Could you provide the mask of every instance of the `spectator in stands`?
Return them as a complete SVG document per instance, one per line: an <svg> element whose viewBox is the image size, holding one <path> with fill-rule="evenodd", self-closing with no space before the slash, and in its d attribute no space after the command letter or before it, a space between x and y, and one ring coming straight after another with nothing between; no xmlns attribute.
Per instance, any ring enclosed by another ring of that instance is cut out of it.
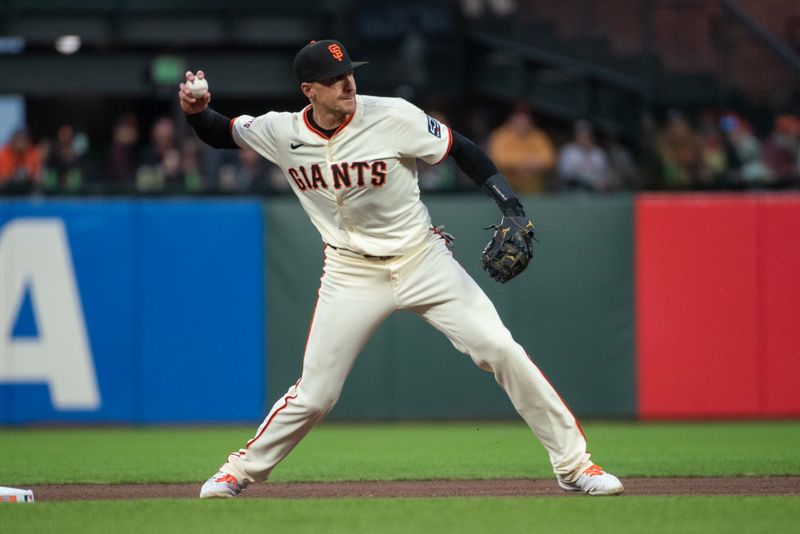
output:
<svg viewBox="0 0 800 534"><path fill-rule="evenodd" d="M707 189L714 189L724 187L728 168L728 157L725 142L719 126L718 114L710 110L701 112L697 136L700 153L700 163L698 178L700 187Z"/></svg>
<svg viewBox="0 0 800 534"><path fill-rule="evenodd" d="M133 114L126 114L118 119L113 127L112 138L112 143L106 159L106 179L117 188L126 189L133 186L139 164L139 143L140 137L137 117Z"/></svg>
<svg viewBox="0 0 800 534"><path fill-rule="evenodd" d="M644 185L644 189L651 190L661 188L661 177L663 174L663 164L660 157L658 145L660 132L654 114L646 109L640 116L639 141L639 162L643 173Z"/></svg>
<svg viewBox="0 0 800 534"><path fill-rule="evenodd" d="M239 149L218 149L220 150L207 149L204 143L201 143L202 151L202 166L207 180L208 190L219 191L223 190L222 181L230 180L229 176L236 171L239 165Z"/></svg>
<svg viewBox="0 0 800 534"><path fill-rule="evenodd" d="M80 190L85 181L86 175L85 147L81 146L80 138L76 138L75 129L70 125L63 125L58 129L55 141L52 145L44 167L43 180L43 189L49 191L59 191L74 192Z"/></svg>
<svg viewBox="0 0 800 534"><path fill-rule="evenodd" d="M238 159L238 165L227 165L222 168L219 177L219 188L222 192L238 194L244 194L252 192L262 192L270 190L269 162L263 158L254 150L248 147L240 149L237 153Z"/></svg>
<svg viewBox="0 0 800 534"><path fill-rule="evenodd" d="M778 184L784 185L800 184L800 169L798 165L800 158L800 120L797 116L785 114L779 116L775 119L773 131L763 145L763 151L764 161Z"/></svg>
<svg viewBox="0 0 800 534"><path fill-rule="evenodd" d="M528 107L524 104L518 104L504 123L490 134L488 146L489 156L496 164L500 172L506 176L510 185L519 193L537 193L546 190L548 174L553 168L555 160L555 150L549 136L535 125L533 117Z"/></svg>
<svg viewBox="0 0 800 534"><path fill-rule="evenodd" d="M696 136L689 122L683 113L677 110L670 110L667 115L667 123L658 135L658 150L662 165L662 173L663 187L669 189L686 189L694 187L697 182L700 164L700 151Z"/></svg>
<svg viewBox="0 0 800 534"><path fill-rule="evenodd" d="M34 144L27 130L22 129L13 133L8 144L0 150L0 186L3 190L11 192L24 192L33 191L41 179L42 165L40 152Z"/></svg>
<svg viewBox="0 0 800 534"><path fill-rule="evenodd" d="M209 185L202 166L202 154L204 147L194 135L185 139L181 148L181 169L183 190L189 193L199 193L208 189Z"/></svg>
<svg viewBox="0 0 800 534"><path fill-rule="evenodd" d="M612 175L608 157L604 150L596 145L592 126L588 121L580 120L575 123L573 131L574 135L573 140L560 148L558 160L558 176L562 190L609 191L617 187Z"/></svg>
<svg viewBox="0 0 800 534"><path fill-rule="evenodd" d="M622 189L631 190L640 190L644 188L645 184L643 173L637 164L634 156L630 149L620 140L619 133L617 129L613 127L609 129L606 139L605 148L609 161L611 182Z"/></svg>
<svg viewBox="0 0 800 534"><path fill-rule="evenodd" d="M753 133L748 122L735 113L730 112L723 115L720 120L720 126L725 136L726 143L730 146L729 168L728 177L731 184L738 187L760 187L771 183L774 179L769 169L762 160L760 143Z"/></svg>
<svg viewBox="0 0 800 534"><path fill-rule="evenodd" d="M491 134L491 128L489 123L488 112L482 108L475 106L469 109L466 114L465 121L466 126L465 130L470 140L483 149L488 152L488 140Z"/></svg>
<svg viewBox="0 0 800 534"><path fill-rule="evenodd" d="M141 165L137 171L136 184L138 190L146 192L154 192L166 190L183 190L183 176L181 159L181 153L176 144L175 126L173 120L168 117L160 117L154 124L151 131L151 140L142 153Z"/></svg>

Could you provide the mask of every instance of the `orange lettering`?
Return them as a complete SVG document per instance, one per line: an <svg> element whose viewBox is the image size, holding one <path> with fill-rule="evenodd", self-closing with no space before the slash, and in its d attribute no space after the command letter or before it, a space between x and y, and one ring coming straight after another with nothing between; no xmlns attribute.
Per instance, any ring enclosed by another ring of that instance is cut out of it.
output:
<svg viewBox="0 0 800 534"><path fill-rule="evenodd" d="M333 58L341 62L343 59L343 53L339 45L334 43L328 46L328 50L329 50Z"/></svg>

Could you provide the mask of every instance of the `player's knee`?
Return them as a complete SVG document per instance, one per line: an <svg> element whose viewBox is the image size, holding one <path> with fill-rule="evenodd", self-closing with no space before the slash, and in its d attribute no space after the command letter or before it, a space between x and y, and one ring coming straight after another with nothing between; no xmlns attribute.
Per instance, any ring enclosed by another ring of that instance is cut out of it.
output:
<svg viewBox="0 0 800 534"><path fill-rule="evenodd" d="M339 396L338 392L327 392L322 394L310 395L303 399L306 410L309 414L316 417L325 415L332 409L338 400Z"/></svg>
<svg viewBox="0 0 800 534"><path fill-rule="evenodd" d="M472 354L473 361L482 369L488 371L492 371L509 359L517 357L522 349L511 338L500 337L491 340L487 340L475 351Z"/></svg>

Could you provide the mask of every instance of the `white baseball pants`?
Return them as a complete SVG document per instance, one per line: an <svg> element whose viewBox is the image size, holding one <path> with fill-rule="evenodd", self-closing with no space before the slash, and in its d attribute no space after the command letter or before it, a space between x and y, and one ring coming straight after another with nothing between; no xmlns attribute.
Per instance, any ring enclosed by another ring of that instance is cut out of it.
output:
<svg viewBox="0 0 800 534"><path fill-rule="evenodd" d="M272 408L255 435L239 453L232 453L221 469L246 484L266 480L273 469L335 404L357 356L378 326L396 309L412 310L446 335L458 350L470 356L479 367L493 373L498 384L505 390L516 409L547 450L555 473L569 482L591 465L585 439L578 423L557 393L502 323L494 306L477 284L453 257L442 238L432 232L427 241L407 254L386 260L368 259L351 252L326 247L324 271L306 348L301 378Z"/></svg>

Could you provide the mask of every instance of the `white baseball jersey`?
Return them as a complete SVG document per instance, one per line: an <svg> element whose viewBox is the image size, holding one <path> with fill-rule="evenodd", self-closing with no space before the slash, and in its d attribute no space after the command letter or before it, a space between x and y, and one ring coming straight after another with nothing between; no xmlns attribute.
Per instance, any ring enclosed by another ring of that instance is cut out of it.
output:
<svg viewBox="0 0 800 534"><path fill-rule="evenodd" d="M232 121L232 136L239 146L250 147L281 168L302 205L325 242L333 246L372 256L396 256L415 248L427 238L431 224L427 209L420 200L415 159L419 158L429 163L438 163L446 157L452 142L451 130L403 99L357 95L355 113L328 138L307 120L309 106L299 112L270 112L257 117L241 116Z"/></svg>

